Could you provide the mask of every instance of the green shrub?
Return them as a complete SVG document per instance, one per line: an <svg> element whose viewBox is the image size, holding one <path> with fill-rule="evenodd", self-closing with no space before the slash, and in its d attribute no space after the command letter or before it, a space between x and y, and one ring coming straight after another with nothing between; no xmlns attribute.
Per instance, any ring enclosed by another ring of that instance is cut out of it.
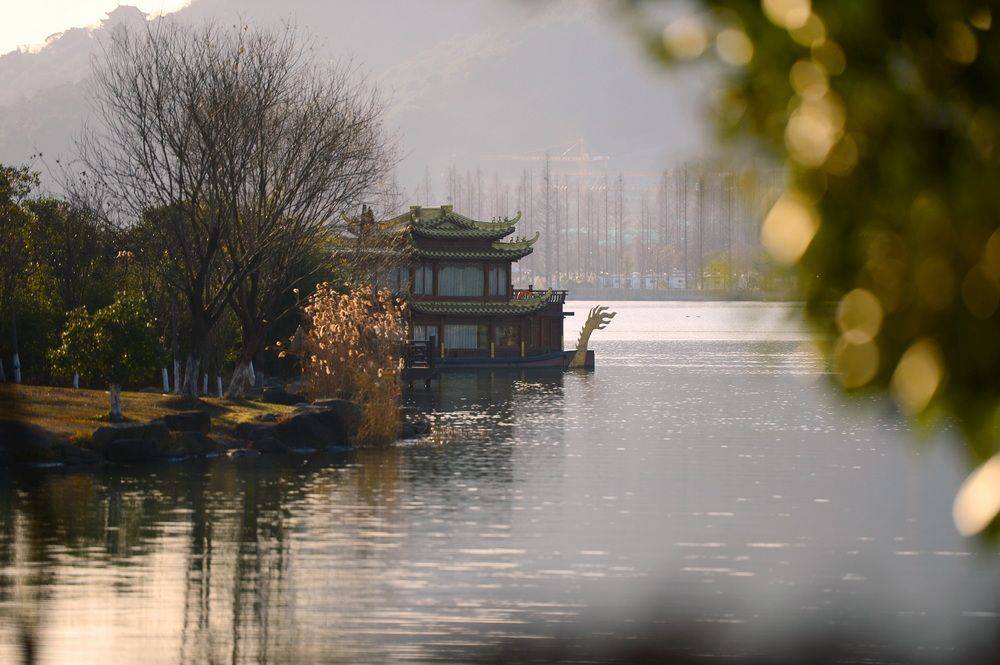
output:
<svg viewBox="0 0 1000 665"><path fill-rule="evenodd" d="M82 380L91 385L116 384L128 385L154 378L160 364L160 346L153 320L141 298L127 292L119 292L111 304L92 313L81 307L70 312L58 346L51 354L52 366L65 378L79 372Z"/></svg>

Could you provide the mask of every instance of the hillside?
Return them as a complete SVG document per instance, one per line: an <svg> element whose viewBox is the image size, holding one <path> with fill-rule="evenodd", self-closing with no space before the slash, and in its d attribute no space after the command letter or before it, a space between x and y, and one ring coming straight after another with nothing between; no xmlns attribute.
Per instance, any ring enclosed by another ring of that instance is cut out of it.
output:
<svg viewBox="0 0 1000 665"><path fill-rule="evenodd" d="M352 59L377 82L392 104L389 119L406 157L398 170L402 183L410 185L423 176L425 165L439 182L450 163L473 167L483 155L532 151L569 145L582 136L594 152L612 156L615 169L651 170L701 152L706 139L698 98L707 85L695 71L680 76L652 70L622 28L596 6L584 3L547 3L534 10L520 3L442 0L414 3L403 0L375 3L321 2L317 0L290 0L281 4L259 0L197 0L174 16L183 21L245 21L266 26L289 20L310 32L324 57ZM120 21L140 25L145 17L133 7L120 7L98 28L67 30L35 53L13 52L0 57L0 162L19 162L40 151L49 163L72 156L73 139L87 118L86 81L92 56L110 27Z"/></svg>

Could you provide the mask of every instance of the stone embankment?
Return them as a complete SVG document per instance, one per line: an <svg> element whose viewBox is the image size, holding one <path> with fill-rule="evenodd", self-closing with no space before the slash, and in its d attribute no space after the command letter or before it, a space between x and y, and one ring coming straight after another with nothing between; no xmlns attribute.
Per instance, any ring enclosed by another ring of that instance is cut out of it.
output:
<svg viewBox="0 0 1000 665"><path fill-rule="evenodd" d="M284 393L265 395L269 403L296 406L291 413L265 413L252 420L240 423L231 432L213 433L211 415L206 411L193 410L171 413L147 422L114 423L100 426L88 436L77 436L70 442L37 426L10 421L0 421L0 440L11 443L0 448L8 464L26 464L35 466L93 464L139 464L162 460L220 456L241 457L265 454L298 453L317 451L346 451L356 447L362 407L347 399L326 399L307 403L296 395ZM430 422L424 415L400 408L401 439L418 438L430 433Z"/></svg>

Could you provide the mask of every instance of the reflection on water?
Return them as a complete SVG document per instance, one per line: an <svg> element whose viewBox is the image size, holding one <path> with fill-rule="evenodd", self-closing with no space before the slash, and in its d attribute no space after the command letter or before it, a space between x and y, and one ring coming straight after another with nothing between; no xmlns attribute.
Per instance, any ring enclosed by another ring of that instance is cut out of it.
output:
<svg viewBox="0 0 1000 665"><path fill-rule="evenodd" d="M883 404L847 405L825 391L825 378L788 306L621 303L613 325L594 341L599 367L594 373L492 372L447 375L440 386L408 395L409 404L432 412L437 426L432 439L401 447L339 456L305 456L173 465L121 474L44 474L0 485L0 662L33 655L46 662L367 662L489 659L500 649L508 661L552 657L554 637L576 660L601 660L639 636L674 636L680 652L724 656L778 653L778 645L812 631L841 642L846 659L955 661L997 645L1000 577L997 555L956 537L948 513L961 468L945 446L913 446L904 427ZM581 313L592 304L569 303Z"/></svg>

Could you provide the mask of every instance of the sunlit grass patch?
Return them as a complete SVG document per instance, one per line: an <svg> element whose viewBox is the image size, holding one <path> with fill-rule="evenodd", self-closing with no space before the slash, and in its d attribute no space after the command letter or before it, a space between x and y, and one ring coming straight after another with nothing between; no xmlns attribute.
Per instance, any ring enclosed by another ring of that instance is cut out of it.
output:
<svg viewBox="0 0 1000 665"><path fill-rule="evenodd" d="M0 388L0 418L14 418L37 425L68 438L81 438L89 436L89 432L107 422L108 402L108 391L37 386L25 386L5 385ZM124 415L128 421L148 421L173 412L192 410L207 411L212 415L213 433L230 434L238 423L250 420L264 413L287 413L294 411L292 407L245 400L235 401L213 398L194 399L172 395L135 392L123 392Z"/></svg>

